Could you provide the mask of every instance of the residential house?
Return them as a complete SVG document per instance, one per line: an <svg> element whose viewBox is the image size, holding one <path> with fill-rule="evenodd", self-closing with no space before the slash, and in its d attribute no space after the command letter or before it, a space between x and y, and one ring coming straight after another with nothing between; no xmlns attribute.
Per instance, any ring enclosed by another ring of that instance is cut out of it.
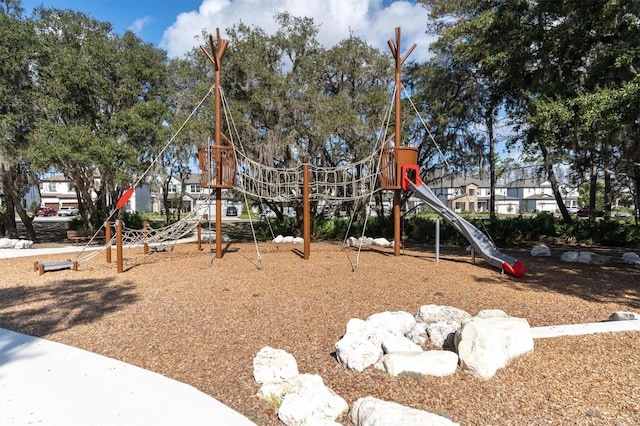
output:
<svg viewBox="0 0 640 426"><path fill-rule="evenodd" d="M57 211L63 206L78 207L78 201L74 184L62 175L53 175L41 179L37 190L30 190L24 200L25 206L30 206L33 202L40 207L50 207ZM134 192L125 206L125 210L133 212L143 212L151 210L151 193L147 185L140 185ZM101 179L99 171L96 170L93 175L93 183L92 198L95 202L98 193L94 190L100 188Z"/></svg>
<svg viewBox="0 0 640 426"><path fill-rule="evenodd" d="M560 211L556 201L549 181L543 181L535 179L518 179L506 185L508 195L512 197L517 198L520 202L520 210L522 213L529 212L547 212L554 213ZM565 184L561 184L560 191L563 197L563 201L569 210L577 209L578 205L578 190Z"/></svg>
<svg viewBox="0 0 640 426"><path fill-rule="evenodd" d="M471 178L465 178L454 176L447 176L433 180L428 184L432 190L440 200L457 213L466 212L485 212L489 211L491 188L489 182ZM506 187L496 186L495 191L495 210L497 214L519 214L518 207L519 203L517 199L508 195Z"/></svg>
<svg viewBox="0 0 640 426"><path fill-rule="evenodd" d="M185 190L180 200L179 198L181 185L180 180L176 178L172 178L168 186L168 200L170 205L170 209L180 209L181 212L194 212L194 211L211 216L215 216L216 205L215 190L210 188L203 188L201 181L201 174L197 173L192 173L185 183ZM242 210L242 203L238 203L233 200L229 190L223 188L222 193L222 213L226 216L227 208L232 206L236 208L238 216ZM152 211L158 213L164 213L163 196L163 191L161 188L159 192L152 195Z"/></svg>

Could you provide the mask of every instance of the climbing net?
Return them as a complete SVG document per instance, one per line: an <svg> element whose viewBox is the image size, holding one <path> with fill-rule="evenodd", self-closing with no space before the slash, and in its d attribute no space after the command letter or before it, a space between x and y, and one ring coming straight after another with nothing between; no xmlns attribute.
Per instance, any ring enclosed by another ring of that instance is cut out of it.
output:
<svg viewBox="0 0 640 426"><path fill-rule="evenodd" d="M190 236L202 219L202 214L193 213L188 215L183 219L164 227L154 228L149 225L144 229L136 229L130 228L125 225L122 229L122 241L123 247L129 248L142 246L144 244L159 246L164 245L174 245L179 239ZM115 231L112 231L110 241L106 241L105 245L95 250L87 250L91 242L89 242L78 256L76 261L80 264L86 263L101 253L106 249L116 245L116 238Z"/></svg>
<svg viewBox="0 0 640 426"><path fill-rule="evenodd" d="M353 201L368 197L375 190L379 172L377 167L378 157L373 154L358 162L340 167L329 168L309 165L309 186L311 199L334 201ZM269 167L252 160L236 149L237 163L237 187L248 195L261 199L267 199L279 202L291 202L301 197L304 181L304 170L302 165L292 168L281 168Z"/></svg>

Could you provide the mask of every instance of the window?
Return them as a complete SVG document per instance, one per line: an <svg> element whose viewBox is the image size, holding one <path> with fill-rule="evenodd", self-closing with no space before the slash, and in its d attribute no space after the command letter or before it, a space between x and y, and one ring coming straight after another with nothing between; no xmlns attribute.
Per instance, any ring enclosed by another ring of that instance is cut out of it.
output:
<svg viewBox="0 0 640 426"><path fill-rule="evenodd" d="M53 192L55 192L57 188L56 183L54 182L49 182L48 185L48 191Z"/></svg>
<svg viewBox="0 0 640 426"><path fill-rule="evenodd" d="M472 196L471 197L475 196L475 188L468 188L468 196Z"/></svg>
<svg viewBox="0 0 640 426"><path fill-rule="evenodd" d="M178 188L177 184L173 183L169 183L168 188L168 192L171 193L176 193L178 192Z"/></svg>
<svg viewBox="0 0 640 426"><path fill-rule="evenodd" d="M192 184L191 183L189 192L194 193L200 193L201 191L201 185L199 184Z"/></svg>

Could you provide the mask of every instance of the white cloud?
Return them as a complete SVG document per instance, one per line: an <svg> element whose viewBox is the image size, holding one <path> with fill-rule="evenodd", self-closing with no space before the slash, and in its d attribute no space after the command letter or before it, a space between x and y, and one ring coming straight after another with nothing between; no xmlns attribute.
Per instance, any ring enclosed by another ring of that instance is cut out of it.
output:
<svg viewBox="0 0 640 426"><path fill-rule="evenodd" d="M273 15L287 11L293 16L313 18L315 24L319 26L318 40L326 47L331 47L351 33L385 52L390 52L386 41L390 39L395 40L395 27L402 27L401 51L403 55L414 42L418 46L407 61L422 61L428 57L428 46L435 39L425 34L428 18L428 12L423 6L407 0L396 0L385 6L382 0L328 0L320 1L298 0L203 0L198 10L182 13L177 16L175 22L165 30L160 45L172 57L180 56L200 44L199 38L204 30L215 35L215 29L219 27L224 39L225 30L241 21L247 25L261 28L270 35L278 29Z"/></svg>
<svg viewBox="0 0 640 426"><path fill-rule="evenodd" d="M131 31L136 34L140 34L144 28L145 27L151 22L151 18L149 16L145 16L145 17L138 19L135 20L127 29Z"/></svg>

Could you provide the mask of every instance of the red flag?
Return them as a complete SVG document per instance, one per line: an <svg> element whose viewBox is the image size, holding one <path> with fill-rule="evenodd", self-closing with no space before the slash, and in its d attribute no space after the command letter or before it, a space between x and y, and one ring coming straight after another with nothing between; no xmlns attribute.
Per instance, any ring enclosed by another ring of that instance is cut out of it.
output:
<svg viewBox="0 0 640 426"><path fill-rule="evenodd" d="M127 202L130 198L132 195L134 191L134 187L129 187L131 188L127 189L119 199L116 204L116 209L119 209L125 206Z"/></svg>

